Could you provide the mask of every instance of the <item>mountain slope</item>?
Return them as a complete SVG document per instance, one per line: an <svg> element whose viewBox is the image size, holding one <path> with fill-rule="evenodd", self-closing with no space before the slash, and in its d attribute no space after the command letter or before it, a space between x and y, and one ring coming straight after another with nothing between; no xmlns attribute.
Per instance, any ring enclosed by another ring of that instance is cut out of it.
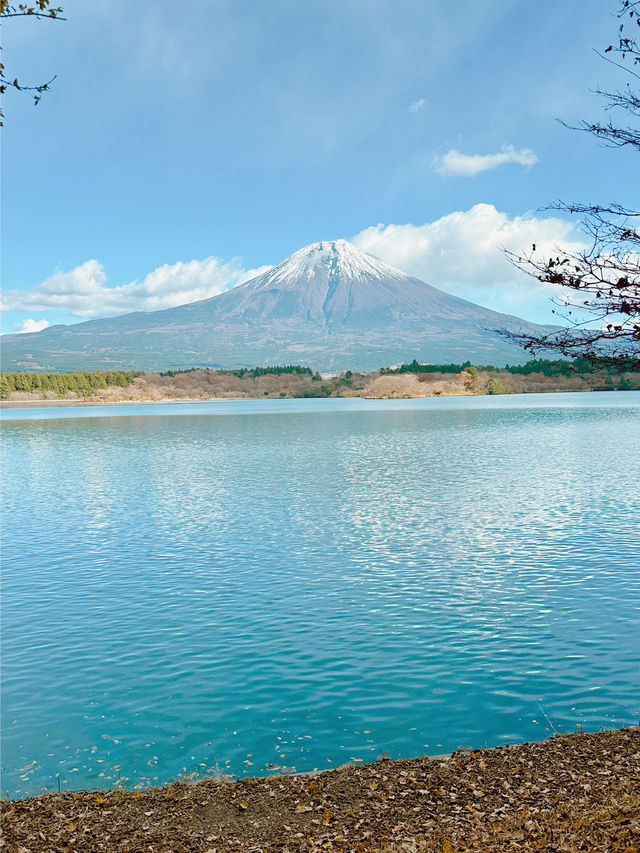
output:
<svg viewBox="0 0 640 853"><path fill-rule="evenodd" d="M485 308L443 292L379 260L343 240L310 244L257 278L209 299L155 312L140 312L65 326L53 326L37 333L3 336L2 341L4 371L35 368L53 370L131 368L153 370L201 365L231 367L300 362L322 370L356 369L367 370L415 358L424 362L469 361L500 364L527 360L523 351L494 333L497 328L538 332L544 328Z"/></svg>

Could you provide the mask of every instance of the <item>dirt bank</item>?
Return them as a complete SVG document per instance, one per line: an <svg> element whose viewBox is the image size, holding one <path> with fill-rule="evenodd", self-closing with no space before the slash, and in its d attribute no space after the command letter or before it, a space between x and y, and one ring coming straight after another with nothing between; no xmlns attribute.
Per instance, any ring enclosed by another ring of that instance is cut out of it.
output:
<svg viewBox="0 0 640 853"><path fill-rule="evenodd" d="M153 853L290 851L385 851L456 853L460 851L519 851L588 851L592 853L638 853L640 849L640 728L560 737L543 742L454 754L448 758L423 758L346 767L313 775L175 784L142 792L112 791L51 794L2 804L3 850L18 853L69 853L75 851L123 851Z"/></svg>

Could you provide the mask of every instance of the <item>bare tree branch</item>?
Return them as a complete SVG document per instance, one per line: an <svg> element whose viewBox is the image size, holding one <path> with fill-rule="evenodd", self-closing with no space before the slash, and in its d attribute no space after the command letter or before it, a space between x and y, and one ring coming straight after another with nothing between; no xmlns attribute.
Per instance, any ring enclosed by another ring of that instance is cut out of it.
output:
<svg viewBox="0 0 640 853"><path fill-rule="evenodd" d="M582 216L581 228L590 239L590 246L583 251L559 252L553 257L542 256L534 244L529 252L505 253L514 266L544 283L553 285L558 295L552 300L558 309L553 311L566 322L565 327L540 336L536 336L499 330L501 334L534 354L542 350L554 350L571 357L584 356L594 359L626 359L640 370L640 228L638 222L640 211L630 210L615 202L604 204L569 203L558 201L547 208ZM640 76L633 68L640 65L640 46L635 38L626 35L625 27L629 22L640 27L640 0L620 0L615 16L623 21L619 28L617 45L609 45L601 56L637 80ZM629 146L640 151L640 127L634 126L619 127L611 120L607 123L582 121L575 128L562 122L564 126L589 132L599 140L613 147ZM606 110L622 109L633 118L640 117L640 93L627 84L625 90L611 93L596 90L596 94L607 101ZM619 55L621 62L610 59L609 53Z"/></svg>

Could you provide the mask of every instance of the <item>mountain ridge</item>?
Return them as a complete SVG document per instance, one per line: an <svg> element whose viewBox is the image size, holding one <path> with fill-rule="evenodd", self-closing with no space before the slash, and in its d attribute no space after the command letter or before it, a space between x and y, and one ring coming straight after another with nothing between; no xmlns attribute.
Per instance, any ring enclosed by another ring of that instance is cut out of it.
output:
<svg viewBox="0 0 640 853"><path fill-rule="evenodd" d="M60 324L35 333L2 336L4 369L47 369L54 370L127 368L157 370L189 366L242 367L305 360L322 370L350 369L370 370L400 361L460 362L470 360L482 363L518 363L528 358L521 349L497 334L495 329L542 332L551 329L487 309L433 287L342 240L313 243L249 281L207 299L157 311L129 313L66 326Z"/></svg>

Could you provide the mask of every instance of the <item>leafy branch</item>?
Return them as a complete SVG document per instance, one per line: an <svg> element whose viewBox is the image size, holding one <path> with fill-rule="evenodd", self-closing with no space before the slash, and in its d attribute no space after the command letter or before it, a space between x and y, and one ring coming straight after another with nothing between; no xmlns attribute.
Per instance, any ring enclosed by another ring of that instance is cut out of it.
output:
<svg viewBox="0 0 640 853"><path fill-rule="evenodd" d="M14 5L7 0L0 0L0 19L19 17L30 17L38 19L44 18L48 19L67 20L60 16L64 9L52 5L52 0L37 0L33 5L25 4ZM52 83L56 78L56 74L47 82L35 85L25 85L20 82L17 77L12 78L7 74L4 64L0 62L0 95L4 95L9 88L22 92L30 93L34 99L34 104L38 105L43 93L49 91ZM3 126L4 113L0 108L0 126Z"/></svg>

